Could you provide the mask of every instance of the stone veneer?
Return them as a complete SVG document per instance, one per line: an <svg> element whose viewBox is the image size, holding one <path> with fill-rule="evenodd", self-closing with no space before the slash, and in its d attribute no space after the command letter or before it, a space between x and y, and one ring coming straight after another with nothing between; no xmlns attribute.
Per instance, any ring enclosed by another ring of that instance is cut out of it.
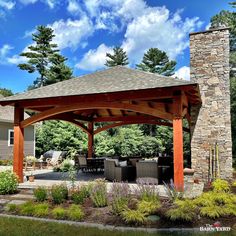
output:
<svg viewBox="0 0 236 236"><path fill-rule="evenodd" d="M220 177L224 179L232 179L232 151L231 128L230 105L229 56L229 28L222 28L220 29L213 29L208 31L190 34L191 81L198 83L202 101L202 107L191 107L191 148L192 168L195 169L194 178L197 178L206 182L208 181L210 144L217 142L219 146Z"/></svg>

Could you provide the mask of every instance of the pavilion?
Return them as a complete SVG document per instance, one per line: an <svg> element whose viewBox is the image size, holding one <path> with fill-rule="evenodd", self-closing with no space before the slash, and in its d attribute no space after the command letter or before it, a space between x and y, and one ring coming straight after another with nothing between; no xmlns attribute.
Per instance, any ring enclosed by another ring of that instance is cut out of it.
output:
<svg viewBox="0 0 236 236"><path fill-rule="evenodd" d="M21 183L23 179L24 137L24 128L39 121L48 120L64 120L79 126L82 130L88 134L88 157L91 158L93 154L93 135L110 128L130 124L153 124L173 127L174 183L179 189L183 189L184 184L183 167L183 131L189 132L191 127L183 127L182 119L186 118L190 126L190 108L201 105L201 99L197 83L168 77L120 66L107 69L47 86L9 97L0 100L0 106L10 105L15 107L14 117L14 159L13 170L19 177ZM94 122L109 122L109 124L94 130ZM24 113L27 109L36 112L31 117L24 119Z"/></svg>

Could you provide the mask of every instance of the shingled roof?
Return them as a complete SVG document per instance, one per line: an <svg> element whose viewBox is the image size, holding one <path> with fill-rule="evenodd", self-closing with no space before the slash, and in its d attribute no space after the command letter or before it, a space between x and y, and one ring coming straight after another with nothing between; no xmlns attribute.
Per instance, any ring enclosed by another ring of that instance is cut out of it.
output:
<svg viewBox="0 0 236 236"><path fill-rule="evenodd" d="M79 77L64 81L54 84L29 91L23 93L17 94L13 96L0 99L0 101L14 101L43 98L54 97L68 96L75 95L81 95L96 94L118 92L123 91L127 91L147 89L170 87L183 86L196 84L189 81L177 79L147 72L142 71L128 68L123 66L117 66L111 68L85 75Z"/></svg>
<svg viewBox="0 0 236 236"><path fill-rule="evenodd" d="M0 121L3 122L8 122L13 123L14 121L14 107L10 106L0 106ZM26 112L24 115L25 118L28 118L29 116ZM4 99L4 95L3 97L0 93L0 99Z"/></svg>

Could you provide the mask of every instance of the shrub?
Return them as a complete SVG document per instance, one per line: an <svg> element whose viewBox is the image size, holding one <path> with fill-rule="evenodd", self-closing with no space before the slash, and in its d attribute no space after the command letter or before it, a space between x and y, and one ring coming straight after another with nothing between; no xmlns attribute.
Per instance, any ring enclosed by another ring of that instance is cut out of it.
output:
<svg viewBox="0 0 236 236"><path fill-rule="evenodd" d="M39 187L35 189L34 189L33 193L35 198L36 198L36 201L41 202L45 201L47 198L47 189L44 187Z"/></svg>
<svg viewBox="0 0 236 236"><path fill-rule="evenodd" d="M90 196L89 190L87 186L86 185L82 185L78 190L72 193L71 197L72 201L76 204L83 204L85 199Z"/></svg>
<svg viewBox="0 0 236 236"><path fill-rule="evenodd" d="M169 209L166 213L167 217L174 221L178 220L187 221L192 221L194 217L196 214L195 212L196 206L192 200L187 199L185 200L177 200L174 202L175 206L175 208Z"/></svg>
<svg viewBox="0 0 236 236"><path fill-rule="evenodd" d="M213 191L216 192L229 192L230 190L230 186L228 182L224 180L220 179L216 179L212 184L213 188Z"/></svg>
<svg viewBox="0 0 236 236"><path fill-rule="evenodd" d="M53 217L53 218L58 219L65 219L66 217L66 210L64 208L60 207L57 207L53 209L51 213Z"/></svg>
<svg viewBox="0 0 236 236"><path fill-rule="evenodd" d="M67 212L68 217L69 219L77 221L77 220L79 221L83 219L84 215L84 213L79 205L72 204L69 208Z"/></svg>
<svg viewBox="0 0 236 236"><path fill-rule="evenodd" d="M20 214L30 216L34 215L35 210L34 203L30 201L27 202L23 204L19 205L19 210Z"/></svg>
<svg viewBox="0 0 236 236"><path fill-rule="evenodd" d="M49 214L49 207L48 203L42 203L34 205L34 210L33 215L38 217L42 217L50 215Z"/></svg>
<svg viewBox="0 0 236 236"><path fill-rule="evenodd" d="M106 184L104 180L97 180L93 187L93 188L91 192L90 197L95 207L102 207L107 206L107 191Z"/></svg>
<svg viewBox="0 0 236 236"><path fill-rule="evenodd" d="M60 167L61 171L65 172L69 171L70 168L73 168L72 160L70 159L66 159L61 163Z"/></svg>
<svg viewBox="0 0 236 236"><path fill-rule="evenodd" d="M68 197L68 190L66 185L62 184L60 185L53 185L51 189L51 193L52 199L55 204L60 204L65 201Z"/></svg>
<svg viewBox="0 0 236 236"><path fill-rule="evenodd" d="M2 171L4 172L0 172L0 194L11 194L16 192L17 191L18 183L18 179L16 175L11 171Z"/></svg>
<svg viewBox="0 0 236 236"><path fill-rule="evenodd" d="M121 199L117 199L113 200L111 205L112 207L112 212L116 215L120 215L120 214L123 210L127 208L128 202L128 200L123 198L119 198Z"/></svg>
<svg viewBox="0 0 236 236"><path fill-rule="evenodd" d="M17 212L18 208L19 207L15 204L7 204L5 209L6 209L7 212L13 212L11 213L16 212Z"/></svg>
<svg viewBox="0 0 236 236"><path fill-rule="evenodd" d="M215 219L216 218L223 216L227 216L231 215L235 216L236 214L236 208L235 206L236 202L236 198L234 194L231 194L227 192L218 192L210 191L206 193L203 193L201 196L194 200L195 204L200 207L200 215Z"/></svg>
<svg viewBox="0 0 236 236"><path fill-rule="evenodd" d="M144 224L146 221L147 220L146 215L145 213L141 212L138 210L133 210L126 208L128 209L126 209L121 212L121 216L124 221L128 224L132 224L137 225Z"/></svg>
<svg viewBox="0 0 236 236"><path fill-rule="evenodd" d="M146 213L148 215L152 214L156 212L158 208L160 208L161 205L159 201L152 201L140 200L142 201L138 202L138 210L143 213Z"/></svg>
<svg viewBox="0 0 236 236"><path fill-rule="evenodd" d="M183 199L183 196L184 192L178 191L175 185L174 184L173 180L171 179L170 183L169 185L165 183L164 184L165 191L167 195L169 200L172 202L174 202L179 199Z"/></svg>
<svg viewBox="0 0 236 236"><path fill-rule="evenodd" d="M127 207L131 192L130 188L128 184L129 183L113 183L111 189L111 200L112 212L117 215L118 215Z"/></svg>
<svg viewBox="0 0 236 236"><path fill-rule="evenodd" d="M236 182L235 180L232 184L232 187L236 187Z"/></svg>
<svg viewBox="0 0 236 236"><path fill-rule="evenodd" d="M158 195L156 191L156 186L154 182L152 182L152 179L144 178L140 178L138 179L137 180L137 185L136 194L141 200L152 201L152 200L154 201L159 200L159 199Z"/></svg>

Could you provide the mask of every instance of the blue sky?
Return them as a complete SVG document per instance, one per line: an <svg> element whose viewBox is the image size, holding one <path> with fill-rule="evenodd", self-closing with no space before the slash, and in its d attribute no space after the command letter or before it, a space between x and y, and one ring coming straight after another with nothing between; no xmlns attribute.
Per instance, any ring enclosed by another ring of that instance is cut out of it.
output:
<svg viewBox="0 0 236 236"><path fill-rule="evenodd" d="M14 93L25 91L37 76L36 74L29 74L25 71L18 69L17 65L25 60L18 55L32 43L31 35L37 25L46 25L52 27L56 33L55 41L61 50L61 53L68 58L67 64L74 70L73 76L77 76L99 70L104 68L105 56L106 52L111 52L114 46L122 46L127 52L129 57L130 67L134 67L136 63L139 63L145 51L151 47L156 47L167 52L169 57L177 61L176 71L176 75L189 80L189 32L204 30L209 26L210 18L221 10L229 10L228 1L222 0L132 0L21 0L0 0L0 87L11 89Z"/></svg>

